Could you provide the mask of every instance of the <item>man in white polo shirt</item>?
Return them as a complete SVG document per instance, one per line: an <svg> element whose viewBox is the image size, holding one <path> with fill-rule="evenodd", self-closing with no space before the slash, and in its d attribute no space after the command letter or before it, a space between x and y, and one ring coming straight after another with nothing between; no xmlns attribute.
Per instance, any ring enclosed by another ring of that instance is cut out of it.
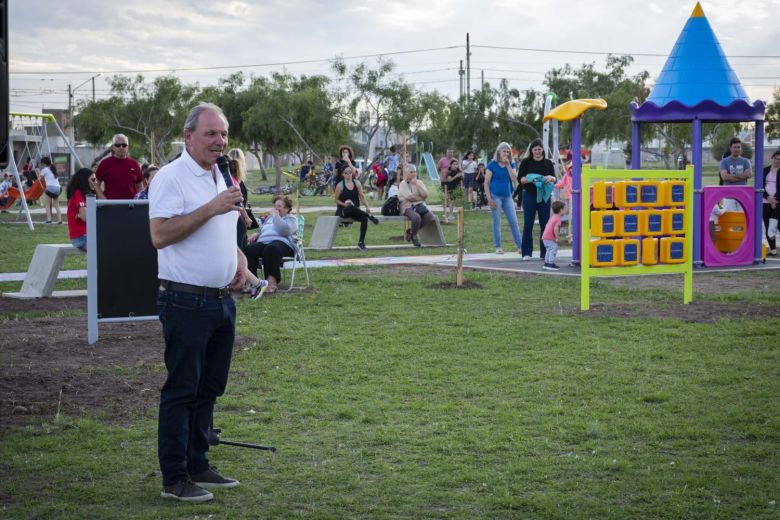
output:
<svg viewBox="0 0 780 520"><path fill-rule="evenodd" d="M204 488L235 487L239 481L222 477L208 463L208 435L214 404L226 387L235 333L235 305L230 294L230 287L244 287L247 261L236 245L235 232L238 216L237 205L242 199L240 190L235 186L228 188L215 164L227 146L228 123L220 108L213 104L201 103L190 112L184 126L185 150L179 158L159 170L149 190L149 212L152 243L158 250L158 275L161 281L158 309L165 342L166 381L161 391L158 433L158 453L163 482L162 497L191 502L213 500L213 494Z"/></svg>

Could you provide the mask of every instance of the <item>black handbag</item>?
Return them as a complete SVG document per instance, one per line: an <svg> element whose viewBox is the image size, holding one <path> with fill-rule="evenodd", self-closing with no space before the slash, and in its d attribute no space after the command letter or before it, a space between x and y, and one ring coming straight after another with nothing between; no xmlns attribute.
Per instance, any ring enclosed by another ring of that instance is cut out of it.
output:
<svg viewBox="0 0 780 520"><path fill-rule="evenodd" d="M423 203L419 203L414 205L413 206L414 210L421 216L423 216L429 212L429 210L425 204Z"/></svg>
<svg viewBox="0 0 780 520"><path fill-rule="evenodd" d="M381 214L384 216L400 216L400 204L399 200L397 196L392 196L387 199L384 203L381 208Z"/></svg>

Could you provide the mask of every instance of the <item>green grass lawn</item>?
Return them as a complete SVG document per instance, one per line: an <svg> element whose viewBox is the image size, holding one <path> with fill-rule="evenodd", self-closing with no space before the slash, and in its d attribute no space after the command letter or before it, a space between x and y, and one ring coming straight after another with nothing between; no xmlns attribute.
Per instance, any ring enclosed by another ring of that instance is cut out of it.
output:
<svg viewBox="0 0 780 520"><path fill-rule="evenodd" d="M242 480L240 488L218 491L214 503L190 506L161 501L156 459L155 416L136 416L129 428L108 424L95 417L71 417L3 434L0 495L13 498L0 514L4 518L568 518L777 518L780 465L780 355L776 346L780 317L732 320L727 314L707 324L684 321L679 288L643 290L594 281L594 301L617 309L640 302L652 308L669 308L668 318L603 317L577 311L578 283L556 277L466 273L481 288L466 290L436 288L455 279L453 274L409 268L341 268L316 271L316 291L238 302L238 333L256 338L254 343L236 352L227 394L218 402L217 421L231 439L276 445L277 454L220 446L212 449L212 461L225 473ZM695 294L694 301L727 301L734 306L780 304L774 273L744 274L765 278L765 289Z"/></svg>

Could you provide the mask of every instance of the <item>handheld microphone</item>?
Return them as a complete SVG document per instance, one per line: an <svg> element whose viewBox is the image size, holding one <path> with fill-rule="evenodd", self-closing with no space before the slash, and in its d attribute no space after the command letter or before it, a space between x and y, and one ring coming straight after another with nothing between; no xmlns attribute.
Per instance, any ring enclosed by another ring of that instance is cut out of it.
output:
<svg viewBox="0 0 780 520"><path fill-rule="evenodd" d="M226 186L228 188L232 187L234 184L230 173L229 160L226 155L223 155L218 158L216 163L218 168L220 171Z"/></svg>
<svg viewBox="0 0 780 520"><path fill-rule="evenodd" d="M229 162L229 158L225 155L223 155L218 158L216 163L219 170L228 189L235 185L230 171ZM237 203L236 205L237 209L242 207L241 203Z"/></svg>

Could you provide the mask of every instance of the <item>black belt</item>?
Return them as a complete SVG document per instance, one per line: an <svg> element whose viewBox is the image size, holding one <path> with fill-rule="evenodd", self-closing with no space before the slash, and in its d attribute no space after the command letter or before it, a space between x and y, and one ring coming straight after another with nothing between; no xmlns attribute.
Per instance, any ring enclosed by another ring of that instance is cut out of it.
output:
<svg viewBox="0 0 780 520"><path fill-rule="evenodd" d="M200 295L207 298L224 298L230 294L230 288L228 287L217 288L207 287L175 282L165 280L161 280L160 289L162 290L174 292L181 292Z"/></svg>

